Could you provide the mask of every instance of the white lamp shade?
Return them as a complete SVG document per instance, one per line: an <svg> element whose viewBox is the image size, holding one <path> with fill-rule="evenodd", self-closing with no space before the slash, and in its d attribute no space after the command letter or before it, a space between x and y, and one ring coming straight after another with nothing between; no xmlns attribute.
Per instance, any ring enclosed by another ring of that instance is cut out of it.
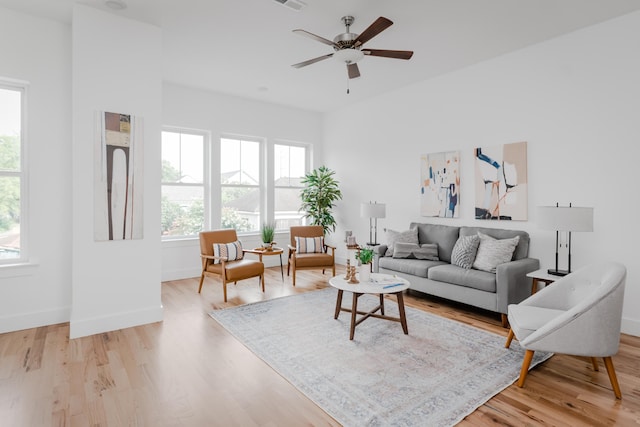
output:
<svg viewBox="0 0 640 427"><path fill-rule="evenodd" d="M593 231L593 208L585 207L567 207L545 206L539 206L537 214L537 223L540 228L548 230L577 232L579 231L588 232Z"/></svg>
<svg viewBox="0 0 640 427"><path fill-rule="evenodd" d="M361 203L361 217L370 218L385 218L386 212L386 205L381 203Z"/></svg>

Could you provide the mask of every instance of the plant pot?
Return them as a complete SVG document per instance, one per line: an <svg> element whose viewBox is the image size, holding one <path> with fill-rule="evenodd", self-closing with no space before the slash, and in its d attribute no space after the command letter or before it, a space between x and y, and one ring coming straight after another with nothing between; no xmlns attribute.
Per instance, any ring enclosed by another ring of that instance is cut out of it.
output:
<svg viewBox="0 0 640 427"><path fill-rule="evenodd" d="M370 264L364 264L359 267L359 278L360 282L369 282L371 279L371 268Z"/></svg>
<svg viewBox="0 0 640 427"><path fill-rule="evenodd" d="M266 251L272 251L273 249L274 242L266 243L263 242L263 247L264 247Z"/></svg>

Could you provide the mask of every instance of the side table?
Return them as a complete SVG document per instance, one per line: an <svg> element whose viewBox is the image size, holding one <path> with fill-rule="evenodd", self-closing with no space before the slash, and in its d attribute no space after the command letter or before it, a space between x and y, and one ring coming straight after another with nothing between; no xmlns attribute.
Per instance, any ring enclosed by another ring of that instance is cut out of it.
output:
<svg viewBox="0 0 640 427"><path fill-rule="evenodd" d="M532 279L532 286L531 293L532 295L536 293L538 288L539 283L543 283L545 286L550 284L558 280L562 276L555 276L548 273L546 269L540 269L529 273L525 276Z"/></svg>
<svg viewBox="0 0 640 427"><path fill-rule="evenodd" d="M283 268L282 255L285 249L278 247L273 247L273 250L257 249L245 249L244 252L258 255L260 263L262 261L262 257L265 256L279 255L280 259L280 263L282 280L284 281Z"/></svg>

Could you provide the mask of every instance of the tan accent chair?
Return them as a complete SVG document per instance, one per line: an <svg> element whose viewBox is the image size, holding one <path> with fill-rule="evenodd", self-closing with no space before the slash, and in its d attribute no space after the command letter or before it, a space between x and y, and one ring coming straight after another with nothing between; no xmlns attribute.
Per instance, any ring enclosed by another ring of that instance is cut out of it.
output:
<svg viewBox="0 0 640 427"><path fill-rule="evenodd" d="M296 279L296 271L307 269L322 269L324 274L325 269L332 268L332 273L334 277L336 273L335 268L335 247L326 244L325 241L322 253L298 253L296 249L295 237L324 237L324 230L322 226L292 226L290 229L290 244L288 247L288 267L287 269L288 277L292 269L293 283L295 287ZM327 253L330 248L332 253Z"/></svg>
<svg viewBox="0 0 640 427"><path fill-rule="evenodd" d="M602 357L616 398L621 400L621 392L614 369L612 358L618 351L621 328L621 322L626 276L626 267L614 261L589 265L559 279L518 304L508 305L508 319L511 326L505 347L509 347L514 336L519 340L520 346L526 350L517 387L523 387L528 370L535 351L541 351L581 356L590 359L593 369L599 371L596 357Z"/></svg>
<svg viewBox="0 0 640 427"><path fill-rule="evenodd" d="M224 301L227 302L227 283L232 282L237 283L237 281L258 276L262 287L262 292L265 292L264 281L264 264L260 261L245 259L231 261L227 261L225 257L214 257L213 244L218 243L224 244L231 243L237 240L237 235L235 229L220 229L222 230L204 231L199 233L201 251L202 269L198 292L201 293L203 282L205 275L219 275L222 279L224 294ZM221 262L216 264L213 261L218 258ZM242 253L246 253L245 249Z"/></svg>

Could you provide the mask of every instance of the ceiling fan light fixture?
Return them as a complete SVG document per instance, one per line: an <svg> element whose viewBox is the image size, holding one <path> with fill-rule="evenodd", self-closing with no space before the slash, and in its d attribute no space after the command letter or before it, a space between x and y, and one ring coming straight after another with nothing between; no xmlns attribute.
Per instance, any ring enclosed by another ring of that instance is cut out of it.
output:
<svg viewBox="0 0 640 427"><path fill-rule="evenodd" d="M356 63L364 57L364 53L357 49L351 48L342 49L337 51L333 54L333 58L334 58L343 63L350 64Z"/></svg>

